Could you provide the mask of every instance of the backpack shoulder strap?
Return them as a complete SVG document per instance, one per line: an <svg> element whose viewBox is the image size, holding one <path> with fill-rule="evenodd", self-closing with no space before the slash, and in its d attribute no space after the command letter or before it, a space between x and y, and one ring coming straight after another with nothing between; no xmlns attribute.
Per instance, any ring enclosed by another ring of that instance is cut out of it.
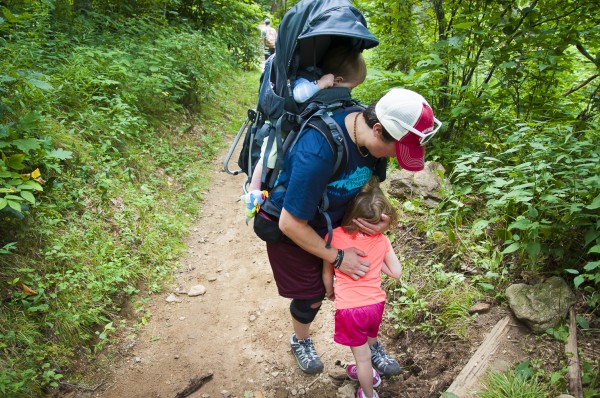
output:
<svg viewBox="0 0 600 398"><path fill-rule="evenodd" d="M333 152L335 162L332 175L328 181L334 181L341 175L347 163L347 151L348 153L347 143L342 132L341 126L326 112L319 111L308 120L307 125L318 131L328 142Z"/></svg>

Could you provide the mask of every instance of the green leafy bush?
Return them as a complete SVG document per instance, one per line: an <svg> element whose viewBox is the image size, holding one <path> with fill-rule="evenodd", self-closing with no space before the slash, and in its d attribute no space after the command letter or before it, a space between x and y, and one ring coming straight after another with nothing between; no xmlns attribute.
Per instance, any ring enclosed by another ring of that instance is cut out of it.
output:
<svg viewBox="0 0 600 398"><path fill-rule="evenodd" d="M504 247L502 253L517 271L524 268L548 271L567 272L578 276L573 280L576 288L585 282L597 302L595 291L600 280L597 257L600 250L600 227L597 222L600 205L600 151L595 143L599 137L596 129L576 134L565 127L520 124L517 131L510 135L503 146L498 146L498 154L470 153L461 155L456 159L451 175L456 191L446 200L445 213L451 211L472 222L477 235L486 234L498 240Z"/></svg>
<svg viewBox="0 0 600 398"><path fill-rule="evenodd" d="M186 25L168 26L155 18L142 15L132 19L121 14L54 17L48 8L35 6L36 18L7 23L0 22L0 281L3 285L0 309L0 396L37 396L72 375L72 360L102 350L118 327L114 321L124 300L140 291L141 285L149 293L159 292L175 266L183 247L182 239L197 212L208 177L203 170L222 145L222 132L233 130L228 112L243 118L245 112L226 103L214 105L238 79L231 79L237 65L226 44L211 32L198 32ZM198 128L200 112L206 129Z"/></svg>

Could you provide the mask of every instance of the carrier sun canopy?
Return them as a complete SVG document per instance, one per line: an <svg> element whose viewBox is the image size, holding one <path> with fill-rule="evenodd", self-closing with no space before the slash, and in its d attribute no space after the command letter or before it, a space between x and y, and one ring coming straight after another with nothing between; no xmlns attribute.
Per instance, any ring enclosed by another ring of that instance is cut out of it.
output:
<svg viewBox="0 0 600 398"><path fill-rule="evenodd" d="M303 0L286 13L280 25L276 46L276 54L274 64L276 78L275 87L275 92L282 97L286 80L299 68L304 68L311 65L317 65L332 43L342 43L360 51L378 46L379 41L367 28L367 23L360 11L347 0Z"/></svg>

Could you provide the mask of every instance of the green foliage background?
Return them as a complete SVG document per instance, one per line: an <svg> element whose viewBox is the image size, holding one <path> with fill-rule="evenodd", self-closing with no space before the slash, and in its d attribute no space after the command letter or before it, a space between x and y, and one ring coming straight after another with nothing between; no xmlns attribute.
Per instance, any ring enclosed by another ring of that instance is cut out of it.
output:
<svg viewBox="0 0 600 398"><path fill-rule="evenodd" d="M0 8L0 262L0 319L0 396L38 396L48 387L57 386L76 358L100 351L117 325L113 323L125 299L134 299L141 288L147 293L158 292L180 257L183 237L197 212L210 176L206 174L212 158L224 144L221 131L234 131L250 103L235 107L223 99L236 82L237 70L257 65L259 8L247 2L202 2L207 8L198 15L187 15L185 2L98 2L78 11L71 4L59 2L21 2ZM230 22L233 15L240 19L235 30Z"/></svg>
<svg viewBox="0 0 600 398"><path fill-rule="evenodd" d="M207 0L154 0L138 1L38 0L0 2L0 320L0 396L37 396L70 374L73 358L100 351L117 327L117 314L125 300L135 300L141 325L146 321L139 293L157 292L178 261L184 235L199 209L211 158L224 144L222 131L235 131L255 99L260 53L257 25L269 16L275 25L296 1ZM402 281L386 281L392 310L389 314L398 331L417 330L435 338L445 334L463 335L469 323L468 306L479 299L503 301L503 289L514 280L557 274L567 278L579 295L578 320L583 331L598 328L600 268L600 177L599 120L600 18L592 1L575 0L468 2L450 0L412 1L358 0L353 3L364 12L381 45L366 52L369 79L353 93L366 104L399 85L420 92L429 100L444 127L427 149L427 157L444 165L452 185L439 206L431 211L416 199L400 203L405 227L416 230L425 250L404 259L405 275ZM598 366L584 359L584 379L589 397L599 390ZM231 91L247 94L236 103L223 99ZM564 381L552 380L554 391L564 390Z"/></svg>

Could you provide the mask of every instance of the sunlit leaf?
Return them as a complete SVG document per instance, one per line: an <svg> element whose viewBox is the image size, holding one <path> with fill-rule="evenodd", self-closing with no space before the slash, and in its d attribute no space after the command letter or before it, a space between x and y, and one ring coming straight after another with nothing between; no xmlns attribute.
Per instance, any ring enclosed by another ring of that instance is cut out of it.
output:
<svg viewBox="0 0 600 398"><path fill-rule="evenodd" d="M590 325L588 319L581 315L576 315L576 321L580 328L586 330L586 329L590 329Z"/></svg>
<svg viewBox="0 0 600 398"><path fill-rule="evenodd" d="M10 200L8 200L8 206L14 210L20 213L22 212L22 208L20 203L16 201Z"/></svg>
<svg viewBox="0 0 600 398"><path fill-rule="evenodd" d="M596 253L600 253L600 245L596 245L592 247L588 252L588 254Z"/></svg>
<svg viewBox="0 0 600 398"><path fill-rule="evenodd" d="M473 224L472 229L473 233L477 236L481 235L485 230L489 224L489 220L478 220Z"/></svg>
<svg viewBox="0 0 600 398"><path fill-rule="evenodd" d="M592 210L600 208L600 193L599 195L595 197L595 198L590 205L586 206L585 208Z"/></svg>
<svg viewBox="0 0 600 398"><path fill-rule="evenodd" d="M28 82L33 85L43 90L52 90L54 87L50 84L46 82L40 80L34 79L28 79Z"/></svg>
<svg viewBox="0 0 600 398"><path fill-rule="evenodd" d="M27 154L32 150L36 150L40 148L40 144L39 140L33 138L29 138L27 139L20 139L14 140L10 143L15 146L21 151Z"/></svg>
<svg viewBox="0 0 600 398"><path fill-rule="evenodd" d="M23 183L24 184L19 185L19 188L22 190L27 190L31 191L32 190L39 191L43 191L43 189L41 185L37 182L35 181L29 180Z"/></svg>
<svg viewBox="0 0 600 398"><path fill-rule="evenodd" d="M514 242L506 248L500 253L505 254L507 254L512 253L518 250L521 246L521 244L517 242Z"/></svg>
<svg viewBox="0 0 600 398"><path fill-rule="evenodd" d="M485 291L490 291L494 290L494 285L487 283L483 283L481 282L477 284Z"/></svg>
<svg viewBox="0 0 600 398"><path fill-rule="evenodd" d="M595 262L591 262L587 263L584 267L584 270L588 272L592 271L599 267L600 267L600 261L593 261Z"/></svg>
<svg viewBox="0 0 600 398"><path fill-rule="evenodd" d="M58 148L58 149L50 151L47 154L48 157L59 159L61 160L70 159L72 158L72 152L70 151L66 151L61 148Z"/></svg>
<svg viewBox="0 0 600 398"><path fill-rule="evenodd" d="M528 230L532 224L530 220L526 218L521 218L516 221L510 224L507 228L511 229Z"/></svg>
<svg viewBox="0 0 600 398"><path fill-rule="evenodd" d="M579 273L580 272L574 269L566 269L563 271L573 274L578 275Z"/></svg>
<svg viewBox="0 0 600 398"><path fill-rule="evenodd" d="M29 202L33 204L35 204L35 198L33 194L29 191L21 191L21 197L22 197Z"/></svg>

